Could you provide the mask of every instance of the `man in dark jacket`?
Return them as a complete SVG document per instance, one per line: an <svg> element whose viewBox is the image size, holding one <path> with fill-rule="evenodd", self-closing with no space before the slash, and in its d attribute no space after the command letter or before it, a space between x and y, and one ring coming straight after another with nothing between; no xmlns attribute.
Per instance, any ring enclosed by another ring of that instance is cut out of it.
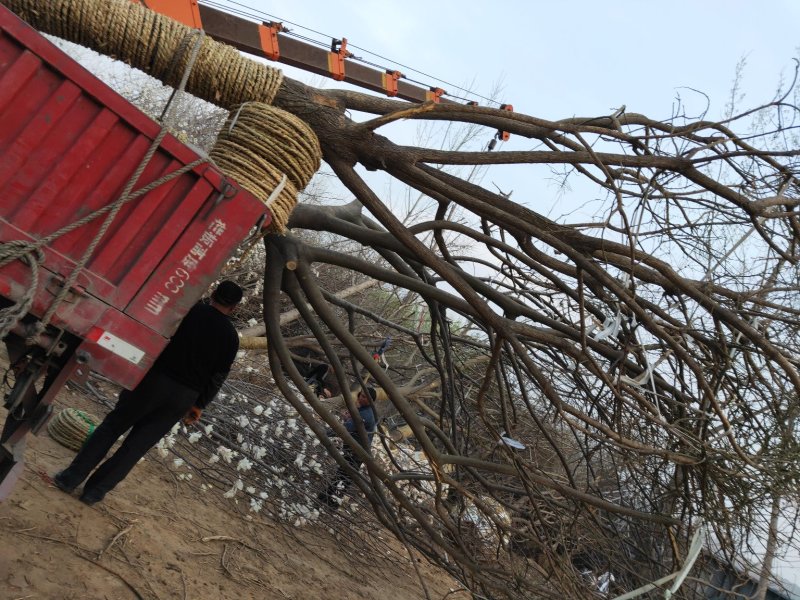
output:
<svg viewBox="0 0 800 600"><path fill-rule="evenodd" d="M367 387L368 396L362 391L358 391L357 399L358 412L367 435L366 446L359 433L357 424L351 416L345 420L344 425L348 432L369 453L373 436L377 428L377 418L374 408L374 403L378 397L375 388ZM343 493L352 481L351 477L343 466L339 466L333 479L325 491L319 493L318 498L321 502L334 509L338 508L341 501L338 493ZM343 448L343 456L346 462L356 471L360 469L362 462L354 453L350 445L345 442Z"/></svg>
<svg viewBox="0 0 800 600"><path fill-rule="evenodd" d="M238 335L228 316L243 298L242 289L232 281L222 281L212 294L210 304L198 303L190 310L153 366L133 391L123 390L115 407L93 433L69 466L54 477L54 484L65 492L72 492L104 458L118 438L131 429L120 448L91 475L85 485L80 500L90 505L99 501L124 478L145 453L165 435L183 417L186 424L198 421L203 410L215 397L227 377L238 350L239 342Z"/></svg>

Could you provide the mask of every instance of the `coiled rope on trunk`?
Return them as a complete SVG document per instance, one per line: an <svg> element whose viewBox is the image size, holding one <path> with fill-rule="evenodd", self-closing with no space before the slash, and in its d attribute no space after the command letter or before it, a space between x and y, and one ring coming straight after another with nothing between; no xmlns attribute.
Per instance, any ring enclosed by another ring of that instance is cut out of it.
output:
<svg viewBox="0 0 800 600"><path fill-rule="evenodd" d="M174 87L185 68L185 56L176 61L178 46L193 29L128 0L2 0L4 4L34 27L42 31L87 47L122 61ZM247 101L272 102L283 80L283 74L280 70L244 57L234 48L205 37L186 89L190 93L222 107L230 109Z"/></svg>
<svg viewBox="0 0 800 600"><path fill-rule="evenodd" d="M269 208L274 215L270 230L277 233L285 232L289 217L297 202L298 190L303 189L320 166L321 150L317 137L307 124L295 116L281 109L259 102L247 102L231 113L222 129L210 154L210 158L223 172L256 197L265 200L280 183L285 172L287 179L284 188L277 196Z"/></svg>

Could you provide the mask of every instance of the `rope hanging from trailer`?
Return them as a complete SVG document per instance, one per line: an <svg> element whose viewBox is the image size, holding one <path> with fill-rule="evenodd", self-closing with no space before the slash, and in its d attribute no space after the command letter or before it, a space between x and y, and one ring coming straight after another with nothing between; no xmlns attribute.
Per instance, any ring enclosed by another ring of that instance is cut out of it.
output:
<svg viewBox="0 0 800 600"><path fill-rule="evenodd" d="M320 166L321 152L317 137L307 124L290 113L269 105L283 80L282 72L244 57L235 49L207 38L204 34L125 0L62 0L59 10L48 9L41 0L5 0L10 7L36 27L54 35L91 47L96 47L176 87L164 110L161 129L120 196L115 202L35 242L13 242L0 246L0 267L18 258L30 266L32 272L30 286L18 303L0 311L0 337L5 336L30 310L38 284L38 267L44 260L43 248L55 239L105 215L104 221L41 319L34 324L28 342L33 343L50 322L122 207L127 203L194 168L206 160L260 199L270 199L273 219L268 231L283 233L297 200L298 189L303 189ZM221 105L238 108L221 134L209 158L196 160L134 192L133 188L167 133L174 113L175 99L186 90ZM185 51L193 39L191 53ZM178 81L175 73L183 73Z"/></svg>
<svg viewBox="0 0 800 600"><path fill-rule="evenodd" d="M30 309L38 284L39 265L45 261L43 248L56 239L83 226L105 213L105 219L80 259L72 269L55 298L50 304L42 317L33 324L26 342L31 345L35 344L39 336L49 324L53 316L72 288L80 272L87 263L122 207L129 202L193 169L206 159L198 159L155 180L141 189L133 191L133 187L139 179L166 135L174 113L174 100L182 93L197 58L204 36L202 31L196 30L190 32L178 47L183 54L191 38L196 38L178 86L178 94L170 98L165 109L166 117L159 132L133 174L129 179L121 195L112 203L34 242L13 241L0 244L0 268L15 260L21 260L31 268L31 281L23 296L17 303L0 311L0 339L6 336Z"/></svg>
<svg viewBox="0 0 800 600"><path fill-rule="evenodd" d="M283 80L281 71L245 57L235 48L206 37L202 41L194 66L185 82L186 91L224 108L237 111L238 127L224 129L208 161L262 201L271 195L285 172L289 178L286 186L278 195L272 208L274 216L270 231L281 233L285 231L289 216L296 203L298 191L304 187L319 167L321 153L316 135L304 122L290 113L270 106ZM185 59L179 51L180 45L193 30L185 25L126 0L59 0L59 9L55 11L48 0L2 0L13 10L36 28L113 56L155 77L168 85L175 85L175 71L185 67Z"/></svg>

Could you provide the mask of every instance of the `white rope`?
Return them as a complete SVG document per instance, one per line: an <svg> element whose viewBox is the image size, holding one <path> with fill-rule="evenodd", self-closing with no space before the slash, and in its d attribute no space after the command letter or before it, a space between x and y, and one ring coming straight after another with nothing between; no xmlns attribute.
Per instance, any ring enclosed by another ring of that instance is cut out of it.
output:
<svg viewBox="0 0 800 600"><path fill-rule="evenodd" d="M282 176L281 180L269 196L264 203L266 208L268 208L273 204L285 187L288 179L285 173Z"/></svg>

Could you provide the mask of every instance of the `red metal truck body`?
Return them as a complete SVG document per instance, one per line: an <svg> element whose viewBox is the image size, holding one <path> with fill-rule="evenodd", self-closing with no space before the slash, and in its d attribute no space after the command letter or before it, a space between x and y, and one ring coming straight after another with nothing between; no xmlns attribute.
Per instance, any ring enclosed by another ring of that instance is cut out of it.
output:
<svg viewBox="0 0 800 600"><path fill-rule="evenodd" d="M55 313L52 324L82 339L79 349L91 369L129 388L135 386L156 358L186 312L217 277L226 260L262 217L270 218L263 204L228 180L206 162L123 206L80 273L76 283ZM6 9L0 5L0 242L39 240L99 208L114 203L131 178L161 127ZM31 313L41 318L102 224L103 216L48 243ZM196 159L197 154L168 134L132 189L136 190ZM30 287L30 268L18 260L0 268L0 295L16 303Z"/></svg>

